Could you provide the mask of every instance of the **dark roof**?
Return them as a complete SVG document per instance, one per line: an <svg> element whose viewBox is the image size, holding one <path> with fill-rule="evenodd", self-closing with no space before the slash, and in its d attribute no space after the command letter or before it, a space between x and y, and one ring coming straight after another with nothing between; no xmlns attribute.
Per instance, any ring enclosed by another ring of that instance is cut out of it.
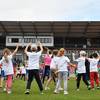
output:
<svg viewBox="0 0 100 100"><path fill-rule="evenodd" d="M3 35L6 35L11 33L16 34L21 33L19 34L23 33L21 34L29 33L36 34L40 33L38 34L43 33L52 33L56 36L60 36L75 37L99 37L100 39L100 21L0 21L0 33L3 33Z"/></svg>

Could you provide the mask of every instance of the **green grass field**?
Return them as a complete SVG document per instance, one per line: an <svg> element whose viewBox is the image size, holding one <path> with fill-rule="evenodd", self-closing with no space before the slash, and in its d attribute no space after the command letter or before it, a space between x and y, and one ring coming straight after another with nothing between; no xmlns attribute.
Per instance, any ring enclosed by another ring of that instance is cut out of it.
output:
<svg viewBox="0 0 100 100"><path fill-rule="evenodd" d="M12 94L9 94L9 95L4 92L0 91L0 100L100 100L100 90L95 89L94 91L92 90L87 90L86 86L84 85L82 81L81 82L80 91L76 91L75 88L76 90L76 83L75 79L72 79L68 81L68 90L69 94L68 95L64 95L63 92L63 91L59 94L53 94L54 88L53 82L51 85L50 83L50 90L46 91L45 90L43 95L39 94L39 91L36 83L34 79L34 81L31 88L31 92L30 95L26 95L24 94L25 90L25 88L26 82L25 82L21 80L15 80L13 84L13 90Z"/></svg>

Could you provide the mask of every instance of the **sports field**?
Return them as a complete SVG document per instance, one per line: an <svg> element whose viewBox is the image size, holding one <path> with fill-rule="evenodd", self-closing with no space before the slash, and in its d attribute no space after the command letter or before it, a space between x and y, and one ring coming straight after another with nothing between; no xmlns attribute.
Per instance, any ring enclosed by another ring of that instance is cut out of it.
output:
<svg viewBox="0 0 100 100"><path fill-rule="evenodd" d="M69 94L68 95L64 95L63 92L63 91L59 94L53 94L54 87L53 83L51 83L50 88L50 90L46 91L45 90L43 95L39 94L39 92L36 82L35 84L35 79L32 85L30 95L26 95L24 94L25 88L25 83L27 83L21 80L15 80L13 84L13 93L8 95L8 93L7 95L4 91L3 93L0 89L0 100L100 100L100 90L94 89L96 90L87 90L86 86L84 85L82 81L81 82L80 91L76 91L75 88L76 88L75 79L70 79L68 82L68 90Z"/></svg>

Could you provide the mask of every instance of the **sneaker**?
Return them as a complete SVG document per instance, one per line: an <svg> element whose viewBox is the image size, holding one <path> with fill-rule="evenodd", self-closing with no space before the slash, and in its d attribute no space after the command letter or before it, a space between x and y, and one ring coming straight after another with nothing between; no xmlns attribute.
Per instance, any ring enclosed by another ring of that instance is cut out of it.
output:
<svg viewBox="0 0 100 100"><path fill-rule="evenodd" d="M25 92L25 94L30 94L29 90L27 89Z"/></svg>
<svg viewBox="0 0 100 100"><path fill-rule="evenodd" d="M58 90L61 91L64 89L60 87Z"/></svg>
<svg viewBox="0 0 100 100"><path fill-rule="evenodd" d="M66 91L64 91L64 95L67 95L69 93Z"/></svg>
<svg viewBox="0 0 100 100"><path fill-rule="evenodd" d="M5 88L2 90L5 92L8 90Z"/></svg>
<svg viewBox="0 0 100 100"><path fill-rule="evenodd" d="M98 87L97 85L97 89L100 89L99 85Z"/></svg>
<svg viewBox="0 0 100 100"><path fill-rule="evenodd" d="M76 90L79 91L79 89Z"/></svg>
<svg viewBox="0 0 100 100"><path fill-rule="evenodd" d="M10 89L9 91L7 91L8 94L12 94L11 93Z"/></svg>
<svg viewBox="0 0 100 100"><path fill-rule="evenodd" d="M42 95L45 93L41 92L39 93Z"/></svg>
<svg viewBox="0 0 100 100"><path fill-rule="evenodd" d="M55 90L54 93L55 94L59 94L59 91Z"/></svg>
<svg viewBox="0 0 100 100"><path fill-rule="evenodd" d="M50 90L50 88L49 87L45 87L45 90Z"/></svg>

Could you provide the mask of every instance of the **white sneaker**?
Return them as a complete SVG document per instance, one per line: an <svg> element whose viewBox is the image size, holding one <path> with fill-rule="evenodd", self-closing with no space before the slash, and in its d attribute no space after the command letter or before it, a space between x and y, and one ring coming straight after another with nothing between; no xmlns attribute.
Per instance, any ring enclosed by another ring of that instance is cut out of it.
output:
<svg viewBox="0 0 100 100"><path fill-rule="evenodd" d="M79 89L76 90L79 91Z"/></svg>
<svg viewBox="0 0 100 100"><path fill-rule="evenodd" d="M30 94L30 93L29 89L26 89L25 94Z"/></svg>
<svg viewBox="0 0 100 100"><path fill-rule="evenodd" d="M97 85L97 89L100 89L99 85L98 87Z"/></svg>
<svg viewBox="0 0 100 100"><path fill-rule="evenodd" d="M45 93L41 92L39 93L42 95Z"/></svg>
<svg viewBox="0 0 100 100"><path fill-rule="evenodd" d="M64 95L67 95L69 93L66 91L64 91Z"/></svg>
<svg viewBox="0 0 100 100"><path fill-rule="evenodd" d="M45 90L50 90L50 88L49 87L45 87Z"/></svg>
<svg viewBox="0 0 100 100"><path fill-rule="evenodd" d="M11 93L10 89L9 91L7 91L8 94L12 94Z"/></svg>
<svg viewBox="0 0 100 100"><path fill-rule="evenodd" d="M60 87L58 90L61 91L64 89Z"/></svg>
<svg viewBox="0 0 100 100"><path fill-rule="evenodd" d="M55 90L54 93L55 94L59 94L59 91Z"/></svg>
<svg viewBox="0 0 100 100"><path fill-rule="evenodd" d="M5 87L3 90L5 93L7 91Z"/></svg>

